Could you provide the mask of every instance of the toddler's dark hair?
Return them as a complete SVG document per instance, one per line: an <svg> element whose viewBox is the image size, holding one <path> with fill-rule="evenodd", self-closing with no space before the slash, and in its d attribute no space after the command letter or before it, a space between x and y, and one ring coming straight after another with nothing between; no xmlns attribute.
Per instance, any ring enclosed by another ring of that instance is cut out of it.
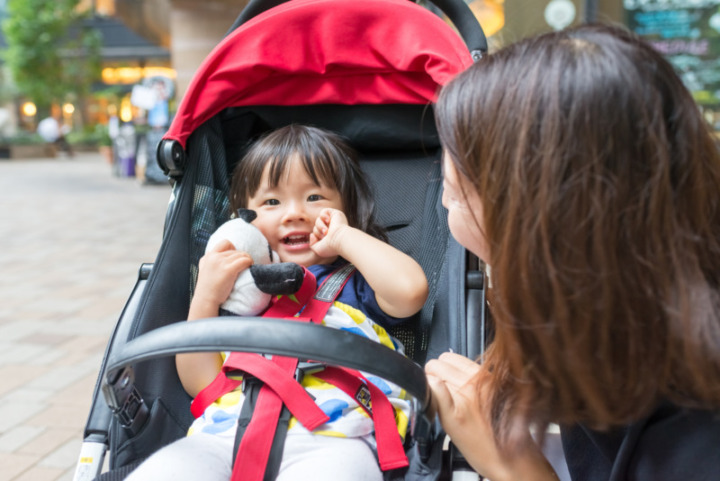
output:
<svg viewBox="0 0 720 481"><path fill-rule="evenodd" d="M260 138L249 150L235 168L231 184L230 201L233 213L239 208L246 207L248 201L259 189L264 170L268 165L270 188L277 186L292 157L298 155L306 172L316 184L334 188L340 193L344 212L350 226L357 228L379 239L386 240L385 230L375 222L375 205L373 195L368 182L358 163L357 154L338 134L322 129L304 125L292 124L273 131Z"/></svg>

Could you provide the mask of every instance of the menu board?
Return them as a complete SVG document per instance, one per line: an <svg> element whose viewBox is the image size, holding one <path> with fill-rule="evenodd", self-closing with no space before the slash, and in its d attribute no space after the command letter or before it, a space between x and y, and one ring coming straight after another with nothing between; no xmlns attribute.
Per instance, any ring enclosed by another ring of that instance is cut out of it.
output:
<svg viewBox="0 0 720 481"><path fill-rule="evenodd" d="M647 40L673 64L698 104L710 107L720 107L720 0L623 0L628 27Z"/></svg>

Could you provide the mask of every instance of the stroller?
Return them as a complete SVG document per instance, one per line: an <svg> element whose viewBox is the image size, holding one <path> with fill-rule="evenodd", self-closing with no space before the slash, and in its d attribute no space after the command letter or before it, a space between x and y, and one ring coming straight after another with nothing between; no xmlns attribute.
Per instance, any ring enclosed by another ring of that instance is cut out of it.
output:
<svg viewBox="0 0 720 481"><path fill-rule="evenodd" d="M98 477L104 480L122 479L153 451L185 435L191 422L190 401L177 376L173 356L177 353L226 350L282 355L365 371L400 385L413 397L415 415L405 445L411 464L405 471L386 474L389 479L439 479L452 469L464 469L462 457L443 450L444 433L424 415L429 393L422 364L449 349L473 358L481 353L485 342L485 282L480 263L450 237L441 200L440 147L431 106L440 86L487 51L486 36L463 0L436 0L437 7L449 17L461 36L434 13L407 0L251 0L223 40L199 68L170 127L158 147L158 163L174 182L161 248L154 263L141 265L137 282L109 342L95 390L75 480L96 479L109 449L109 471ZM404 344L408 358L347 332L279 319L242 318L241 322L214 319L185 323L201 257L210 234L230 217L228 198L229 176L251 142L262 134L290 123L310 124L340 133L360 154L361 163L374 188L379 223L387 229L390 243L418 260L428 278L431 295L413 321L390 332Z"/></svg>

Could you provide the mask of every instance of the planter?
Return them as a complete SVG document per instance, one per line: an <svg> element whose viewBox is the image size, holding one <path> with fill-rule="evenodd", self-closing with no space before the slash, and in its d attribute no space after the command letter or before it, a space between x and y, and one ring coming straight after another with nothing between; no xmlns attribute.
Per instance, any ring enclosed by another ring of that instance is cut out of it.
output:
<svg viewBox="0 0 720 481"><path fill-rule="evenodd" d="M56 157L56 147L51 144L2 144L0 147L0 158L11 159L45 158L52 158Z"/></svg>

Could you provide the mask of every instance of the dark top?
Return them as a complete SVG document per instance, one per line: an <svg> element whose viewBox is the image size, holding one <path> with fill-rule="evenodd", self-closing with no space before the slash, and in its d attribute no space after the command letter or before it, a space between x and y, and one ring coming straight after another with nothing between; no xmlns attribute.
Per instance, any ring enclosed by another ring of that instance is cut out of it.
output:
<svg viewBox="0 0 720 481"><path fill-rule="evenodd" d="M621 429L604 432L593 431L582 426L561 429L563 446L572 481L705 481L720 480L720 412L683 409L668 404L658 409L648 418Z"/></svg>
<svg viewBox="0 0 720 481"><path fill-rule="evenodd" d="M384 328L389 328L405 321L407 319L400 319L392 317L384 313L377 303L374 291L357 269L347 282L345 286L336 299L337 301L350 306L363 312L376 323ZM340 260L332 264L318 265L314 265L307 268L315 275L319 287L327 276L338 268L346 264L346 261Z"/></svg>

